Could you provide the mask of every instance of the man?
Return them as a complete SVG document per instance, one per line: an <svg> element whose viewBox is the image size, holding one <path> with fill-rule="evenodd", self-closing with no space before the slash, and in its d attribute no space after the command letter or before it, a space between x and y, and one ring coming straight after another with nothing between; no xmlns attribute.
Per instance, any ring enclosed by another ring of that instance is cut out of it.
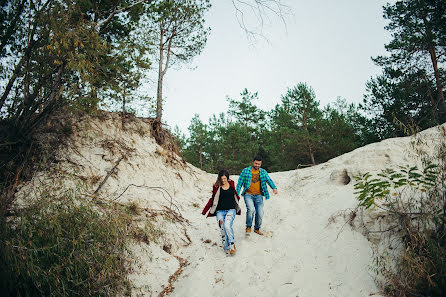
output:
<svg viewBox="0 0 446 297"><path fill-rule="evenodd" d="M236 188L236 191L241 194L244 198L247 209L246 218L246 232L247 234L251 232L252 222L255 214L255 219L254 232L260 235L264 234L260 231L263 215L263 195L267 199L269 199L269 194L267 184L272 188L274 195L278 193L276 186L269 176L266 170L261 169L262 157L258 155L253 158L252 166L243 169L239 177ZM244 187L242 194L240 191Z"/></svg>

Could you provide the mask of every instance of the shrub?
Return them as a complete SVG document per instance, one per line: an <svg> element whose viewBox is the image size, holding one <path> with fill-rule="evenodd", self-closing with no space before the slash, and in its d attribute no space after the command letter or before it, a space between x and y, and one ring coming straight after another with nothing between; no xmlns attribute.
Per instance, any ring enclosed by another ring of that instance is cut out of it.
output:
<svg viewBox="0 0 446 297"><path fill-rule="evenodd" d="M0 266L0 291L7 296L113 296L130 291L130 284L127 278L127 273L131 269L130 254L127 248L126 238L131 218L126 214L124 209L100 204L101 206L73 191L74 192L62 194L57 197L48 193L44 193L30 205L16 211L13 217L1 219Z"/></svg>
<svg viewBox="0 0 446 297"><path fill-rule="evenodd" d="M418 167L401 167L398 171L387 169L383 171L375 177L368 173L361 176L355 177L356 181L355 188L360 207L373 211L379 209L388 218L389 226L384 230L377 231L382 233L381 249L377 245L375 252L375 270L384 293L389 296L446 296L446 166L445 145L443 144L438 147L436 158L429 160L425 157L421 171Z"/></svg>

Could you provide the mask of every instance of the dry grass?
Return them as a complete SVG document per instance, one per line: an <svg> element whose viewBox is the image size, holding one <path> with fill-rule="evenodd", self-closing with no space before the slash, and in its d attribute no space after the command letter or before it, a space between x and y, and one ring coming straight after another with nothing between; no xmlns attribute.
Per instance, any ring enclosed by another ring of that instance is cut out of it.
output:
<svg viewBox="0 0 446 297"><path fill-rule="evenodd" d="M128 227L131 223L130 217L118 208L111 205L99 205L74 193L68 192L64 195L54 196L49 193L44 193L31 204L17 211L16 216L8 221L2 221L2 240L5 244L1 248L1 261L5 266L1 273L1 283L2 294L10 296L115 296L123 292L129 292L131 286L127 279L127 275L131 268L130 254L127 245Z"/></svg>

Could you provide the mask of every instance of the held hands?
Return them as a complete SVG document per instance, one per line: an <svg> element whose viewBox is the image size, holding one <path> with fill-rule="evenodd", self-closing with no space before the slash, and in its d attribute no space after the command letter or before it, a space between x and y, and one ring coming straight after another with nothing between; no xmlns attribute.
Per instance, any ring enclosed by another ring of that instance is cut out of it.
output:
<svg viewBox="0 0 446 297"><path fill-rule="evenodd" d="M276 196L278 193L277 189L273 189L273 192Z"/></svg>

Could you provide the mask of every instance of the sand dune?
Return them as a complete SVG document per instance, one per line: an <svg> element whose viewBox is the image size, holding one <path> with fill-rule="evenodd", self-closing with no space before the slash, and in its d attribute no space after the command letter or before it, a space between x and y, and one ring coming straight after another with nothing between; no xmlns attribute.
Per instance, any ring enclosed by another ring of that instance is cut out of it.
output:
<svg viewBox="0 0 446 297"><path fill-rule="evenodd" d="M410 138L396 138L369 145L314 167L270 174L278 188L279 194L266 201L263 227L266 237L253 234L246 236L244 232L245 206L242 201L242 215L236 217L234 224L237 252L234 256L228 256L223 252L215 218L206 218L200 213L210 196L211 187L217 176L202 171L163 150L149 135L149 127L140 119L128 124L126 131L120 130L118 115L110 114L104 121L94 120L74 134L76 147L60 154L60 160L71 160L63 165L68 169L74 163L79 164L78 173L88 180L96 176L103 177L114 166L121 156L126 156L117 166L117 172L108 179L99 193L100 197L125 203L131 201L137 202L140 206L153 209L172 209L188 221L182 224L158 217L156 224L164 233L160 241L147 244L134 242L133 249L137 257L135 268L130 278L137 287L133 292L133 296L158 296L169 283L169 277L177 272L182 258L187 261L176 281L172 282L173 290L170 296L181 297L236 296L297 296L302 297L337 296L342 297L379 296L379 291L374 282L374 275L370 270L372 243L353 227L347 224L343 215L357 205L353 187L353 175L365 172L376 172L383 168L415 163ZM438 136L434 128L423 132L433 144ZM22 189L23 194L32 187L31 183ZM37 175L34 181L51 176ZM433 149L433 145L426 145L425 150ZM91 191L98 187L97 183L92 185ZM237 174L230 177L237 181Z"/></svg>

